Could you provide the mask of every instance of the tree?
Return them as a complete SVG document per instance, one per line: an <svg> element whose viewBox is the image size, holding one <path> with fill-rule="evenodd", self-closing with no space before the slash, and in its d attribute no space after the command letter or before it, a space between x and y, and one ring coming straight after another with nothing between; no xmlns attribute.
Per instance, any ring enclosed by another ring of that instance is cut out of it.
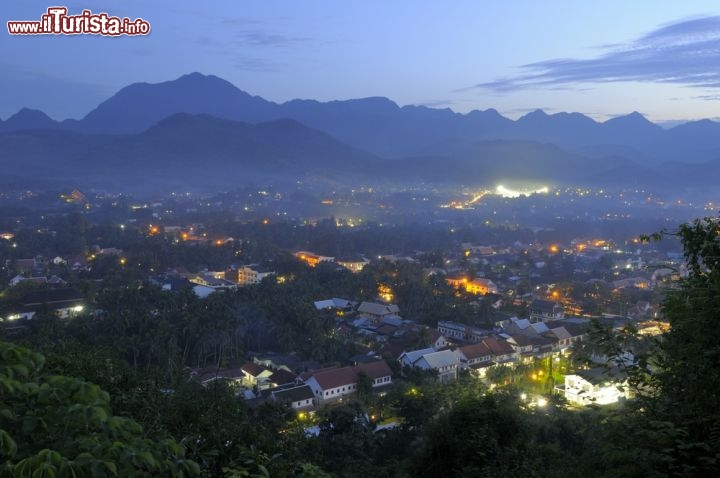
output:
<svg viewBox="0 0 720 478"><path fill-rule="evenodd" d="M491 394L484 397L476 397L463 399L450 410L439 417L425 433L421 449L410 466L412 476L422 477L441 476L522 476L526 473L530 476L543 476L533 474L533 456L531 444L531 432L524 414L520 412L514 399L509 396Z"/></svg>
<svg viewBox="0 0 720 478"><path fill-rule="evenodd" d="M182 477L199 475L200 469L195 462L185 459L183 447L171 439L153 441L144 437L142 427L133 420L111 415L109 395L96 385L71 377L47 374L43 370L45 356L5 342L0 342L0 415L2 422L0 433L0 476L36 477L67 476L123 476L134 477L167 476Z"/></svg>
<svg viewBox="0 0 720 478"><path fill-rule="evenodd" d="M649 383L658 387L659 393L654 404L656 417L671 422L684 438L672 449L673 468L689 476L708 476L715 473L720 465L720 376L720 248L720 221L716 218L705 218L681 225L677 233L681 240L690 275L683 281L679 290L670 292L663 305L663 310L670 323L671 329L660 343L659 363L660 371L656 376L657 382Z"/></svg>
<svg viewBox="0 0 720 478"><path fill-rule="evenodd" d="M372 387L373 381L365 372L361 371L358 375L357 384L357 394L359 399L366 399L371 396L372 392Z"/></svg>

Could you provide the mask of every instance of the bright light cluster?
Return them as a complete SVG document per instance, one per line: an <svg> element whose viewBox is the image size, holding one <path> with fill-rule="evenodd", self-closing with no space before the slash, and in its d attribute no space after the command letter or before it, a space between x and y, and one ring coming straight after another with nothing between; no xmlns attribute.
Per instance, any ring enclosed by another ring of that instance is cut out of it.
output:
<svg viewBox="0 0 720 478"><path fill-rule="evenodd" d="M545 186L538 189L532 190L516 190L510 189L502 185L498 185L496 188L496 194L497 194L505 198L517 198L521 196L529 196L533 194L545 194L549 193L549 188Z"/></svg>

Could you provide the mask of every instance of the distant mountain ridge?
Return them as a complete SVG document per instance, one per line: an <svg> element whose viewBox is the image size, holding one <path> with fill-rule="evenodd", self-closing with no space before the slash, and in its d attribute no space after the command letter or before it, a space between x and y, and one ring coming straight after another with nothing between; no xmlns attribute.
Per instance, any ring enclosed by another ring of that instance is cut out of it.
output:
<svg viewBox="0 0 720 478"><path fill-rule="evenodd" d="M216 76L191 73L175 80L154 84L136 83L123 88L80 120L53 121L42 112L24 109L0 124L0 133L32 129L58 129L96 134L129 134L142 132L169 116L179 113L206 114L225 119L253 123L284 119L294 119L308 126L325 132L347 144L385 158L399 158L416 155L451 141L516 140L555 144L565 149L599 157L622 154L642 162L657 164L668 161L713 161L720 158L720 123L705 120L687 123L665 130L636 112L600 123L580 113L548 114L538 109L514 121L504 117L493 109L460 114L448 109L437 109L421 106L399 106L386 98L378 97L340 101L320 102L312 100L294 100L279 104L249 94Z"/></svg>
<svg viewBox="0 0 720 478"><path fill-rule="evenodd" d="M320 178L335 180L349 174L362 175L364 171L377 171L385 161L344 144L322 132L307 127L294 120L282 120L253 124L221 119L206 115L193 115L183 113L170 116L142 133L115 135L87 134L61 130L30 130L0 133L0 169L14 180L39 181L52 180L64 184L80 184L117 190L130 190L180 187L195 191L217 188L229 188L261 178Z"/></svg>
<svg viewBox="0 0 720 478"><path fill-rule="evenodd" d="M422 183L454 187L458 185L492 185L504 180L527 181L549 185L580 185L606 187L651 186L658 188L714 187L720 171L720 161L702 163L700 168L689 168L683 164L668 164L660 171L620 157L593 158L564 150L550 143L505 140L456 142L452 148L396 160L387 160L347 145L320 131L288 119L254 124L221 119L205 114L195 115L180 113L166 118L139 134L89 134L59 129L39 129L0 133L0 185L15 187L20 184L93 187L105 190L138 193L178 190L205 192L232 189L242 184L266 180L286 182L307 181L349 185L367 184L400 186Z"/></svg>

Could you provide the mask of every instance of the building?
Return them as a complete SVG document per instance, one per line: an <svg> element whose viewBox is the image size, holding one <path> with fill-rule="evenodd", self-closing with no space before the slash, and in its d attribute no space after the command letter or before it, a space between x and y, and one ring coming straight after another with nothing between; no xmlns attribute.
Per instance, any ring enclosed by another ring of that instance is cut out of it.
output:
<svg viewBox="0 0 720 478"><path fill-rule="evenodd" d="M270 377L274 374L273 370L253 362L247 362L240 367L240 371L242 372L242 385L251 388L256 387L260 390L272 387L271 386Z"/></svg>
<svg viewBox="0 0 720 478"><path fill-rule="evenodd" d="M488 279L484 278L476 278L471 281L469 281L465 284L465 288L468 293L476 295L493 294L497 294L499 290L496 284L492 281Z"/></svg>
<svg viewBox="0 0 720 478"><path fill-rule="evenodd" d="M326 310L332 310L339 314L339 315L343 315L351 311L353 307L353 303L347 299L339 298L331 298L333 299L328 299L314 302L314 305L317 311Z"/></svg>
<svg viewBox="0 0 720 478"><path fill-rule="evenodd" d="M530 322L546 322L552 320L556 320L564 318L564 307L560 303L544 300L536 299L530 304L529 314Z"/></svg>
<svg viewBox="0 0 720 478"><path fill-rule="evenodd" d="M445 383L457 379L460 360L457 354L453 351L449 349L438 351L431 348L402 353L399 360L402 365L416 368L424 370L431 370L436 372L438 381Z"/></svg>
<svg viewBox="0 0 720 478"><path fill-rule="evenodd" d="M627 382L627 375L616 367L609 370L604 367L597 367L589 370L579 371L574 374L565 376L565 383L555 388L561 393L563 393L568 402L579 405L588 405L592 404L603 405L616 403L622 399L629 398L630 394L626 386Z"/></svg>
<svg viewBox="0 0 720 478"><path fill-rule="evenodd" d="M477 327L450 321L439 321L437 328L442 335L448 339L455 341L477 343L492 333L491 330L484 329Z"/></svg>
<svg viewBox="0 0 720 478"><path fill-rule="evenodd" d="M480 342L487 346L491 352L493 361L499 363L513 362L516 358L516 353L512 346L506 341L501 338L495 337L486 337Z"/></svg>
<svg viewBox="0 0 720 478"><path fill-rule="evenodd" d="M495 364L492 360L492 352L485 343L477 343L460 347L455 351L458 357L460 369L469 370L480 376L484 376L486 369Z"/></svg>
<svg viewBox="0 0 720 478"><path fill-rule="evenodd" d="M280 389L271 391L271 396L273 400L283 403L287 403L292 409L298 411L310 409L314 407L314 396L312 388L307 385L302 385L289 388Z"/></svg>
<svg viewBox="0 0 720 478"><path fill-rule="evenodd" d="M51 289L45 289L35 290L25 295L20 301L20 307L15 310L10 312L5 318L6 320L29 319L33 318L38 312L47 312L52 314L59 318L68 318L85 312L85 300L78 290L71 288L53 288Z"/></svg>
<svg viewBox="0 0 720 478"><path fill-rule="evenodd" d="M367 317L372 320L378 321L387 316L396 316L399 312L399 308L397 305L391 304L386 305L372 302L362 302L357 310L358 314Z"/></svg>
<svg viewBox="0 0 720 478"><path fill-rule="evenodd" d="M261 267L256 264L249 265L245 265L238 268L236 272L232 270L230 277L225 276L227 279L236 281L239 286L245 286L259 284L264 279L275 274L275 272L265 268Z"/></svg>
<svg viewBox="0 0 720 478"><path fill-rule="evenodd" d="M392 383L392 372L386 362L382 361L367 363L362 363L356 366L325 369L311 373L305 382L311 389L318 405L341 400L347 396L358 392L358 381L361 373L368 377L372 382L372 388L376 389L382 386L386 386Z"/></svg>
<svg viewBox="0 0 720 478"><path fill-rule="evenodd" d="M461 276L452 276L446 278L446 282L451 286L459 290L463 290L468 293L473 295L496 294L500 291L497 286L493 281L485 278L476 278L470 281L467 277Z"/></svg>
<svg viewBox="0 0 720 478"><path fill-rule="evenodd" d="M359 257L353 257L349 258L339 258L335 260L337 264L349 270L354 273L359 273L365 266L369 264L369 261L363 258Z"/></svg>
<svg viewBox="0 0 720 478"><path fill-rule="evenodd" d="M325 262L332 263L335 259L334 257L324 256L318 255L311 252L305 251L299 251L294 254L296 258L303 262L312 267L316 267L319 263Z"/></svg>

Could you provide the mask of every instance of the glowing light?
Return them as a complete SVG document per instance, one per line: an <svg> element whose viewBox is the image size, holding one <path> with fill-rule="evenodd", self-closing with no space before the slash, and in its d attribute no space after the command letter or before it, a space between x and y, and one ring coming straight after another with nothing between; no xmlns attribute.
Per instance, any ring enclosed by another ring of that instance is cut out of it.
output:
<svg viewBox="0 0 720 478"><path fill-rule="evenodd" d="M549 188L545 186L537 189L531 190L515 190L508 188L503 185L498 185L496 188L496 194L501 196L505 198L518 198L522 196L529 196L533 194L545 194L549 193Z"/></svg>
<svg viewBox="0 0 720 478"><path fill-rule="evenodd" d="M540 397L537 401L537 406L543 408L541 407L545 407L547 404L547 399Z"/></svg>

